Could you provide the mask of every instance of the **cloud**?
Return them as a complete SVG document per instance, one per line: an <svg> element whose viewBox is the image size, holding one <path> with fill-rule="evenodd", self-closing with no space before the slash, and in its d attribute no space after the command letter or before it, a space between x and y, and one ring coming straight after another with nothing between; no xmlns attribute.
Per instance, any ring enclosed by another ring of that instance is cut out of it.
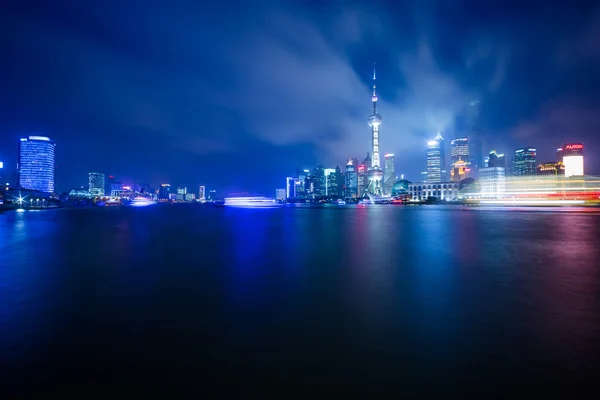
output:
<svg viewBox="0 0 600 400"><path fill-rule="evenodd" d="M520 68L536 58L531 52L541 47L535 38L512 39L509 27L459 29L465 24L458 9L452 8L454 20L436 9L438 3L410 2L390 13L390 2L360 2L311 8L288 2L251 3L229 11L225 5L184 9L165 4L144 4L138 7L91 7L75 28L58 20L41 22L34 18L4 19L21 39L20 50L34 53L33 60L18 60L9 73L19 70L17 66L40 58L45 68L39 70L37 80L27 77L34 87L40 81L45 92L56 96L50 109L85 116L85 123L116 127L113 134L106 132L107 140L119 135L125 140L128 131L146 132L154 143L162 143L166 153L200 156L213 153L241 154L249 141L265 143L265 148L315 149L317 160L330 166L343 163L349 157L363 157L370 148L370 134L367 120L371 107L371 62L376 61L384 67L378 70L379 111L382 115L381 151L396 153L398 170L415 180L425 165L425 141L441 131L447 140L464 133L456 123L471 100L484 97L486 106L497 112L495 125L505 124L513 141L544 139L539 132L549 125L547 114L537 112L535 101L546 100ZM597 40L578 41L577 54L588 60L595 52ZM569 113L592 123L594 118L578 102ZM594 24L582 30L581 37L595 38ZM560 102L550 107L556 114L566 104ZM568 121L566 113L557 120Z"/></svg>

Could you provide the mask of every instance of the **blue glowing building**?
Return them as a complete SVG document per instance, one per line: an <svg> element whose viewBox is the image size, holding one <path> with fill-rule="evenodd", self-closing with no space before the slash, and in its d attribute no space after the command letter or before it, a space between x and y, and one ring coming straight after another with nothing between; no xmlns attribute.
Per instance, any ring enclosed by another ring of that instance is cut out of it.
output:
<svg viewBox="0 0 600 400"><path fill-rule="evenodd" d="M18 170L20 187L24 189L36 190L46 193L54 193L55 187L55 144L50 138L42 136L29 136L20 138L19 157Z"/></svg>

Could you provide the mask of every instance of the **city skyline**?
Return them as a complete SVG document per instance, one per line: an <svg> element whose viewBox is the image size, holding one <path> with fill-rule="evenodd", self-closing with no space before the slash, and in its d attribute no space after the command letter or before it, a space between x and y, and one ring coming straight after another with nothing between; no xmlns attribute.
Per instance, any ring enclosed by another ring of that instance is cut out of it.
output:
<svg viewBox="0 0 600 400"><path fill-rule="evenodd" d="M30 135L50 136L56 143L56 191L87 185L88 173L94 171L137 182L204 185L222 192L246 190L269 193L298 167L309 168L320 164L344 167L348 158L363 157L371 145L366 121L372 84L372 62L377 62L379 108L385 118L379 152L396 155L396 173L416 182L424 169L427 142L440 131L446 141L446 159L450 156L448 144L456 138L470 136L473 129L479 131L484 155L494 149L511 157L515 148L536 147L539 162L552 161L554 150L563 143L585 143L588 154L597 155L600 99L591 89L597 78L600 33L594 29L600 10L573 4L551 4L545 9L523 6L514 9L468 2L460 6L424 5L420 2L358 2L346 7L323 7L274 2L252 8L242 5L224 14L220 5L187 10L186 15L165 4L112 8L108 13L92 1L80 7L74 16L70 1L49 6L39 2L13 2L0 17L5 34L16 39L2 46L6 55L0 76L5 89L0 96L0 161L8 178L17 165L17 138ZM598 157L586 157L585 173L600 173ZM539 27L526 37L518 35L519 28ZM172 16L167 27L158 22L164 13ZM242 68L237 67L239 57L249 59ZM468 107L477 98L477 107ZM237 34L228 31L235 25Z"/></svg>

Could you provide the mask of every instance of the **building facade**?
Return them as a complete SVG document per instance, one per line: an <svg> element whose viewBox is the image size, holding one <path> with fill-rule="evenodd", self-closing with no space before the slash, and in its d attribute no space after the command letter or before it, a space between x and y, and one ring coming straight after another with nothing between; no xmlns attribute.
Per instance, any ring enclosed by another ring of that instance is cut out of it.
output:
<svg viewBox="0 0 600 400"><path fill-rule="evenodd" d="M584 176L584 164L583 153L584 147L582 143L571 143L569 144L563 144L562 149L562 157L563 163L565 167L565 177L576 176Z"/></svg>
<svg viewBox="0 0 600 400"><path fill-rule="evenodd" d="M90 172L89 175L89 193L95 196L103 196L105 193L105 175L101 173Z"/></svg>
<svg viewBox="0 0 600 400"><path fill-rule="evenodd" d="M506 168L506 165L505 158L504 154L499 154L494 150L492 150L489 154L487 163L486 168L496 167L505 168Z"/></svg>
<svg viewBox="0 0 600 400"><path fill-rule="evenodd" d="M201 185L199 187L199 194L198 199L201 201L205 201L206 199L206 191L205 186Z"/></svg>
<svg viewBox="0 0 600 400"><path fill-rule="evenodd" d="M344 186L345 190L344 196L347 198L356 198L358 195L358 159L349 159L346 165Z"/></svg>
<svg viewBox="0 0 600 400"><path fill-rule="evenodd" d="M547 162L539 164L536 169L536 174L538 175L565 176L565 167L563 163L558 161L556 162Z"/></svg>
<svg viewBox="0 0 600 400"><path fill-rule="evenodd" d="M441 200L453 201L458 198L459 183L455 182L437 182L439 183L424 182L420 183L412 183L408 184L408 190L411 200L416 201L424 201L431 197Z"/></svg>
<svg viewBox="0 0 600 400"><path fill-rule="evenodd" d="M159 190L158 196L159 200L163 200L165 201L170 200L171 191L171 187L170 184L164 183L160 185Z"/></svg>
<svg viewBox="0 0 600 400"><path fill-rule="evenodd" d="M292 199L296 197L296 186L297 178L290 177L286 177L286 184L285 191L284 196L285 194L285 199Z"/></svg>
<svg viewBox="0 0 600 400"><path fill-rule="evenodd" d="M286 189L276 189L275 199L278 201L282 201L290 197L285 197L287 196L286 191L287 193Z"/></svg>
<svg viewBox="0 0 600 400"><path fill-rule="evenodd" d="M479 181L481 196L487 198L501 198L505 193L506 189L505 168L501 167L488 167L479 169Z"/></svg>
<svg viewBox="0 0 600 400"><path fill-rule="evenodd" d="M395 155L390 153L389 153L384 156L385 163L384 180L383 187L384 185L384 193L387 195L391 195L392 188L395 183Z"/></svg>
<svg viewBox="0 0 600 400"><path fill-rule="evenodd" d="M451 156L450 154L451 162L451 170L454 169L455 165L458 161L462 161L470 165L471 160L470 157L470 151L468 138L462 137L463 138L458 138L451 141Z"/></svg>
<svg viewBox="0 0 600 400"><path fill-rule="evenodd" d="M50 138L41 136L30 136L20 138L19 157L18 170L20 187L24 189L37 190L46 193L54 193L55 187L55 144Z"/></svg>
<svg viewBox="0 0 600 400"><path fill-rule="evenodd" d="M443 179L446 172L445 167L445 163L444 140L440 132L438 133L435 138L427 142L427 181L434 183L441 182Z"/></svg>
<svg viewBox="0 0 600 400"><path fill-rule="evenodd" d="M515 150L514 154L514 158L512 172L512 176L530 176L536 174L536 157L537 149L530 147L523 147Z"/></svg>

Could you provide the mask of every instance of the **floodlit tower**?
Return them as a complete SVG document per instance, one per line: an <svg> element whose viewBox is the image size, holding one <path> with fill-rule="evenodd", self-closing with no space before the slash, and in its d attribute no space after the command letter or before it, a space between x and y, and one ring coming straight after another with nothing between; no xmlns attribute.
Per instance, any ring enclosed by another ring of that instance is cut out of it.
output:
<svg viewBox="0 0 600 400"><path fill-rule="evenodd" d="M375 67L373 73L373 84L372 107L372 113L368 119L368 123L371 128L372 152L372 166L368 169L369 185L369 191L375 195L379 196L383 195L382 181L383 177L383 171L380 164L379 141L379 126L381 123L382 119L381 115L377 112L377 104L378 98L376 94L376 78Z"/></svg>

